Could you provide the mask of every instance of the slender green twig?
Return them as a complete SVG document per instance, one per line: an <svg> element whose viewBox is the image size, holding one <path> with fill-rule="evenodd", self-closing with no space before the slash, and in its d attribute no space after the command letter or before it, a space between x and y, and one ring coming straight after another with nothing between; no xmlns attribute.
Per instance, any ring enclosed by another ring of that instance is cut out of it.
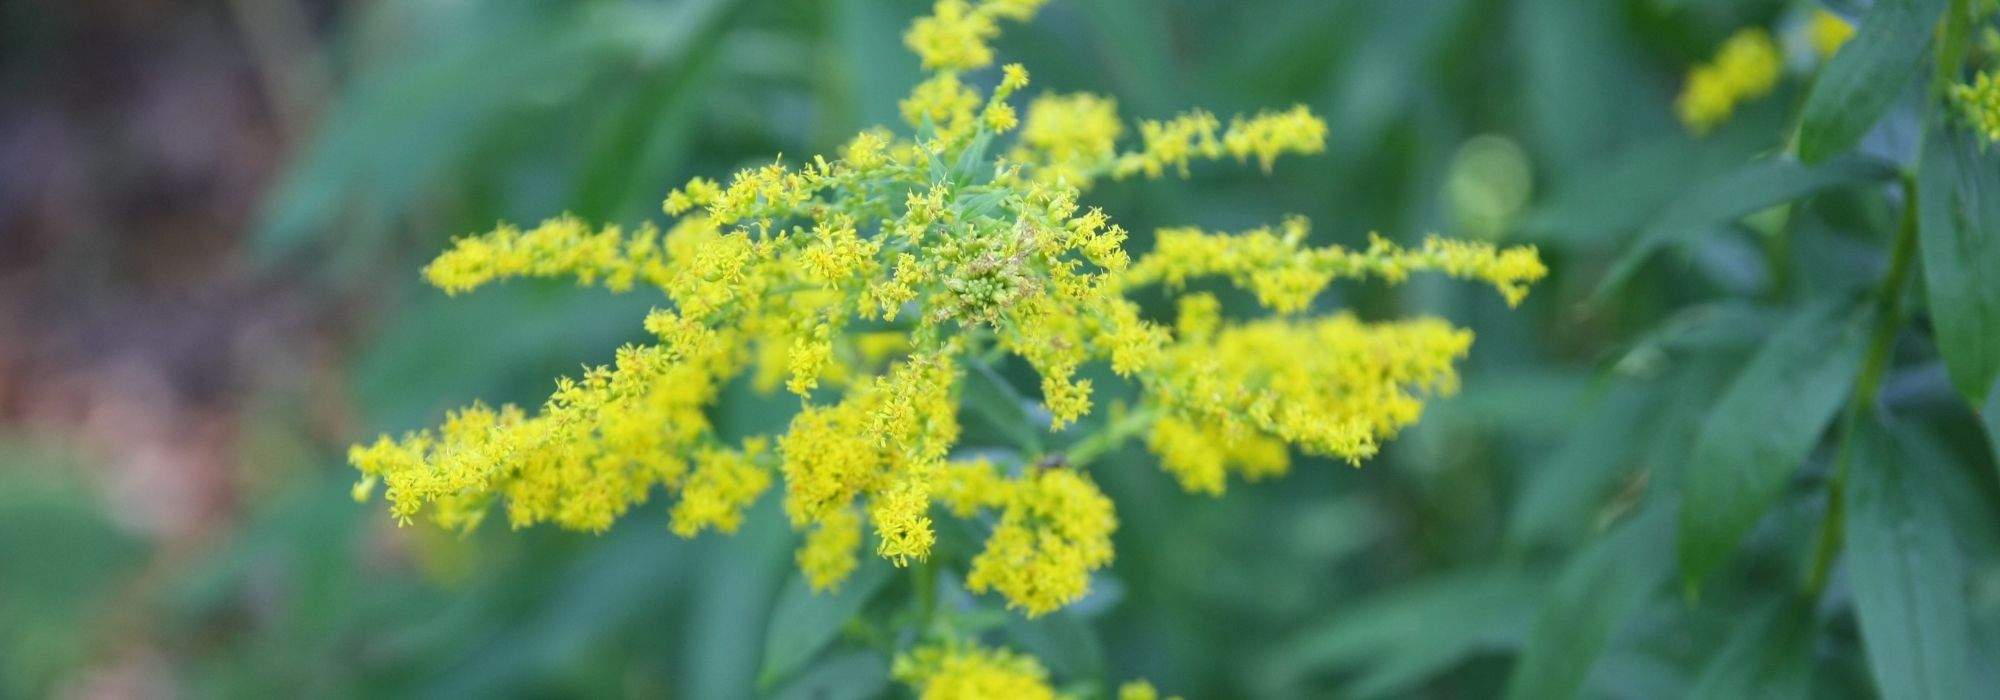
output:
<svg viewBox="0 0 2000 700"><path fill-rule="evenodd" d="M1889 268L1876 296L1876 324L1854 390L1842 421L1841 442L1837 451L1834 471L1828 483L1828 506L1817 537L1817 544L1805 585L1807 596L1816 598L1825 586L1834 560L1841 546L1844 517L1844 489L1855 436L1860 420L1874 404L1893 349L1893 342L1901 323L1901 295L1915 249L1917 193L1913 177L1905 173L1902 179L1905 205L1892 250Z"/></svg>

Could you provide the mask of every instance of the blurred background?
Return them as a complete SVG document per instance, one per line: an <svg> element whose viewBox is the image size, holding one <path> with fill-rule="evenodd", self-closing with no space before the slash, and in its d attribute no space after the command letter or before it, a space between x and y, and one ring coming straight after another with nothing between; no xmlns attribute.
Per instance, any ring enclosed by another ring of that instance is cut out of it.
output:
<svg viewBox="0 0 2000 700"><path fill-rule="evenodd" d="M654 217L669 187L771 158L828 152L862 127L895 123L895 103L920 76L899 38L920 0L0 0L0 698L897 697L878 651L843 641L779 673L785 608L798 594L789 533L768 497L737 536L678 540L650 506L603 535L489 528L467 538L393 523L380 505L352 502L346 444L428 425L468 401L539 403L557 376L609 359L655 298L520 282L453 299L420 284L417 269L454 236L563 213L628 224ZM1758 0L1175 0L1055 0L1031 25L1007 28L1000 53L1027 66L1037 89L1109 93L1126 119L1162 118L1195 105L1223 114L1304 103L1330 122L1328 153L1256 168L1198 167L1193 179L1105 183L1089 194L1145 248L1158 225L1238 229L1307 214L1317 243L1363 244L1370 230L1407 243L1429 232L1540 245L1554 272L1516 312L1488 290L1441 280L1347 287L1324 303L1377 318L1436 313L1479 333L1461 391L1363 469L1307 460L1283 481L1233 485L1224 499L1185 495L1134 446L1092 469L1119 506L1118 561L1080 606L1034 622L995 622L998 640L1042 656L1059 679L1082 688L1142 676L1187 697L1489 697L1497 694L1556 577L1579 556L1671 561L1671 542L1603 545L1603 531L1673 473L1703 410L1771 322L1772 303L1876 280L1895 208L1866 177L1820 183L1787 217L1718 211L1720 234L1671 250L1605 296L1591 294L1620 250L1691 188L1782 146L1813 58L1801 53L1781 88L1699 140L1673 120L1683 74L1744 25L1793 36L1814 4ZM1621 606L1585 687L1587 697L1656 698L1683 694L1758 592L1792 585L1821 504L1803 488L1759 528L1742 566L1692 608L1666 589ZM2000 606L1992 466L1969 410L1935 407L1928 446L1959 455L1975 587L1972 604L1988 641ZM1827 696L1869 695L1851 621L1836 620L1817 653ZM725 431L781 427L795 402L732 387L718 414ZM1935 363L1891 377L1889 394L1925 407L1949 392ZM1906 159L1919 134L1913 117L1895 114L1863 147L1886 160ZM897 605L896 583L867 605Z"/></svg>

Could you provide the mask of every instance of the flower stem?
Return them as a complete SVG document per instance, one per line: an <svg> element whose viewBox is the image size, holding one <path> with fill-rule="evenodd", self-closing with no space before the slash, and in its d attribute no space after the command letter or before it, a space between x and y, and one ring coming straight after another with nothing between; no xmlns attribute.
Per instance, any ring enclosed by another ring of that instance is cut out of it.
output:
<svg viewBox="0 0 2000 700"><path fill-rule="evenodd" d="M1901 292L1915 248L1917 195L1913 177L1906 173L1901 180L1905 196L1904 209L1893 246L1888 270L1876 297L1876 324L1854 390L1842 421L1841 442L1837 450L1834 472L1828 483L1828 506L1817 537L1817 544L1804 587L1809 598L1817 598L1830 576L1832 564L1842 545L1845 483L1859 421L1874 404L1893 349L1893 342L1901 323Z"/></svg>

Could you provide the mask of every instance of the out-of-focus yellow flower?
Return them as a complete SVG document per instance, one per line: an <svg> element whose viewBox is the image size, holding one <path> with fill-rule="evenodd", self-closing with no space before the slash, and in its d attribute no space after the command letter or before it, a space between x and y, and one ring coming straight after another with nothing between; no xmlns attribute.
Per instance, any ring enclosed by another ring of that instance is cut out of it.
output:
<svg viewBox="0 0 2000 700"><path fill-rule="evenodd" d="M1823 8L1814 8L1806 26L1806 37L1815 54L1823 60L1829 58L1855 34L1855 27L1843 17Z"/></svg>
<svg viewBox="0 0 2000 700"><path fill-rule="evenodd" d="M1712 62L1694 66L1675 105L1681 121L1697 134L1704 133L1728 119L1742 102L1767 94L1775 87L1781 75L1783 65L1781 53L1769 34L1760 28L1747 28L1727 38Z"/></svg>

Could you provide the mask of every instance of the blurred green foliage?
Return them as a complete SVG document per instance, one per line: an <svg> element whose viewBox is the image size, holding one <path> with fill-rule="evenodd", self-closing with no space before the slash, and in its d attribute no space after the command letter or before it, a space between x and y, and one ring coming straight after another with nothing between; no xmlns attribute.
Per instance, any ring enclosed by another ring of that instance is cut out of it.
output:
<svg viewBox="0 0 2000 700"><path fill-rule="evenodd" d="M1037 89L1107 91L1128 118L1160 117L1196 103L1223 113L1302 101L1330 121L1328 155L1280 163L1274 177L1216 167L1185 181L1106 183L1090 194L1145 247L1159 224L1241 229L1278 210L1311 216L1321 242L1359 243L1372 230L1406 242L1433 230L1539 244L1555 272L1516 314L1482 291L1436 281L1345 288L1337 301L1368 317L1437 313L1478 332L1462 390L1362 469L1314 461L1280 482L1235 486L1225 499L1184 494L1135 447L1091 467L1119 507L1118 562L1075 609L1033 621L970 610L996 639L1040 656L1064 685L1090 690L1139 675L1186 697L1963 697L2000 685L2000 496L1991 360L1959 367L1946 343L1995 343L1990 330L1959 340L1932 324L1948 314L1994 322L2000 155L1934 120L1922 69L1940 2L1829 3L1866 21L1900 22L1837 78L1799 71L1703 139L1672 120L1681 74L1740 26L1791 31L1812 3L1769 0L1413 0L1408 2L1059 0L1000 47L1034 72ZM0 694L32 698L90 650L141 624L161 641L186 697L515 697L866 698L891 695L876 620L910 608L915 588L876 561L834 596L809 596L788 563L795 537L766 512L733 537L673 538L658 511L628 518L604 536L491 528L463 539L406 527L346 498L343 440L417 427L470 400L534 402L555 378L632 335L648 302L556 285L516 284L451 301L417 284L416 268L451 235L570 211L594 220L639 222L673 184L770 157L825 152L863 126L894 121L894 102L918 75L899 32L925 6L913 0L407 1L358 4L335 20L339 98L275 186L251 243L268 270L301 273L330 295L361 299L376 315L353 345L346 380L361 420L309 465L278 465L240 524L213 549L136 579L146 548L106 521L76 484L30 482L15 468L0 477ZM1930 214L1902 297L1878 293L1913 195L1961 200ZM735 386L721 425L780 425L791 408ZM136 595L145 619L102 619L98 605Z"/></svg>

